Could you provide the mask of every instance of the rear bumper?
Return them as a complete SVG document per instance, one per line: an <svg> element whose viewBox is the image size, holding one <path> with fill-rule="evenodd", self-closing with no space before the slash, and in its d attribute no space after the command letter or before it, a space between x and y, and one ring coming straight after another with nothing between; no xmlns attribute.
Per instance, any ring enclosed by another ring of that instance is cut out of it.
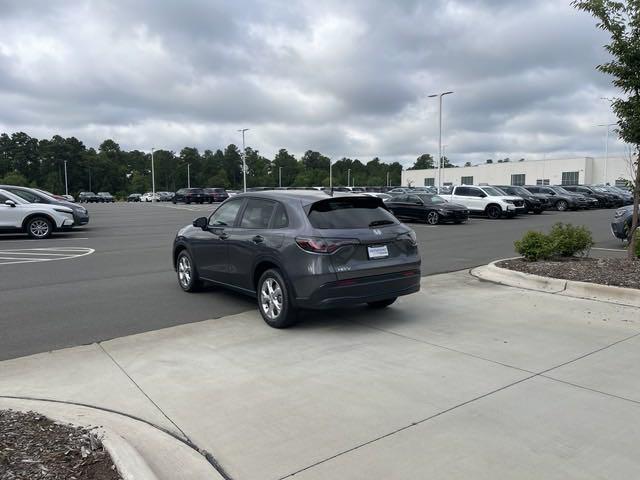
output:
<svg viewBox="0 0 640 480"><path fill-rule="evenodd" d="M313 309L321 309L355 305L389 299L418 292L420 288L420 269L416 269L398 273L338 281L322 285L309 298L297 298L296 303L299 307Z"/></svg>

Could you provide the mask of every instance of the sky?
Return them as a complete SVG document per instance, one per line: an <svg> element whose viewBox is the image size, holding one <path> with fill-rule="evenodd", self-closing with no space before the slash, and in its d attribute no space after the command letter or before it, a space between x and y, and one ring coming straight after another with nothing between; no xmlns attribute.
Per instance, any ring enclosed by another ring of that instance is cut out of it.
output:
<svg viewBox="0 0 640 480"><path fill-rule="evenodd" d="M594 68L608 59L602 46L609 40L588 14L574 10L568 0L307 0L272 1L164 0L110 1L0 0L0 132L23 131L38 138L75 136L94 148L109 137L126 149L180 149L186 146L214 149L242 142L238 129L249 128L245 143L270 158L282 147L299 156L310 148L337 160L344 156L367 161L376 156L410 166L419 154L438 152L438 101L427 95L452 90L443 100L443 140L446 155L455 163L484 163L486 158L537 159L604 155L606 128L596 126L616 121L605 98L617 95L609 78ZM609 154L622 154L626 149L612 133Z"/></svg>

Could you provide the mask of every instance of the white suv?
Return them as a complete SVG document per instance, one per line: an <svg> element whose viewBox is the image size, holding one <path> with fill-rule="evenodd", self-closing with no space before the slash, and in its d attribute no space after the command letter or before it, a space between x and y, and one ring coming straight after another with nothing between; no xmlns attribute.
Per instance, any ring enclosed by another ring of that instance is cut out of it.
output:
<svg viewBox="0 0 640 480"><path fill-rule="evenodd" d="M54 230L70 229L74 225L73 209L60 205L36 203L30 203L15 195L0 188L0 232L26 232L31 238L38 239L48 238Z"/></svg>
<svg viewBox="0 0 640 480"><path fill-rule="evenodd" d="M517 210L524 207L524 201L521 197L505 195L501 190L488 186L469 186L463 185L454 187L452 193L448 195L441 194L442 197L451 202L461 204L465 206L474 214L483 214L492 219L497 219L503 216L512 217L516 215Z"/></svg>

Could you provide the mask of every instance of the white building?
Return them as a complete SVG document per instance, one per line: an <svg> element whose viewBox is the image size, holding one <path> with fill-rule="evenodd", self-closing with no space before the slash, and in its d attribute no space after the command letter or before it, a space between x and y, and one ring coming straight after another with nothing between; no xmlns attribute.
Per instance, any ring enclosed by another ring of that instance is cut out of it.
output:
<svg viewBox="0 0 640 480"><path fill-rule="evenodd" d="M511 161L503 163L481 164L469 167L462 167L441 169L441 182L442 186L467 184L472 185L486 184L492 185L539 185L548 184L552 185L597 184L623 184L623 180L632 178L629 159L624 157L609 157L607 161L603 158L584 157L582 158L534 160L526 161ZM423 169L421 170L403 170L402 175L402 186L428 186L437 184L437 169Z"/></svg>

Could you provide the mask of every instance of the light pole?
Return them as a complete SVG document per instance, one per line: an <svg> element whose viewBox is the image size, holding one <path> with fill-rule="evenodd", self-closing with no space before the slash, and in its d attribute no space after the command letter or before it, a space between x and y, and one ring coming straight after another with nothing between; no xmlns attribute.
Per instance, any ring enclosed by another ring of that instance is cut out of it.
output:
<svg viewBox="0 0 640 480"><path fill-rule="evenodd" d="M65 160L64 163L65 184L65 195L69 196L68 195L68 186L67 167L67 160Z"/></svg>
<svg viewBox="0 0 640 480"><path fill-rule="evenodd" d="M281 189L282 185L282 166L280 166L279 169L279 186Z"/></svg>
<svg viewBox="0 0 640 480"><path fill-rule="evenodd" d="M331 159L329 159L330 171L329 170L330 177L330 181L329 188L331 192L333 190L332 179L332 166Z"/></svg>
<svg viewBox="0 0 640 480"><path fill-rule="evenodd" d="M348 169L348 176L347 187L351 186L350 185L350 179L351 169Z"/></svg>
<svg viewBox="0 0 640 480"><path fill-rule="evenodd" d="M607 124L600 124L596 126L607 128L606 129L605 142L605 152L604 175L604 184L606 185L607 184L608 164L608 151L609 139L610 127L617 125L616 123L609 123Z"/></svg>
<svg viewBox="0 0 640 480"><path fill-rule="evenodd" d="M251 130L247 128L242 128L244 129L240 129L237 131L242 133L242 147L243 145L242 153L243 175L243 189L245 193L247 191L246 180L246 165L245 158L246 154L245 147L245 132L249 130Z"/></svg>
<svg viewBox="0 0 640 480"><path fill-rule="evenodd" d="M386 174L387 179L386 186L389 187L390 185L390 173L391 172L387 171L387 176Z"/></svg>
<svg viewBox="0 0 640 480"><path fill-rule="evenodd" d="M154 148L152 148L151 155L151 164L152 184L152 202L155 202L155 180L154 159Z"/></svg>
<svg viewBox="0 0 640 480"><path fill-rule="evenodd" d="M186 188L190 188L190 163L187 164L188 181L188 187Z"/></svg>
<svg viewBox="0 0 640 480"><path fill-rule="evenodd" d="M442 93L429 95L428 98L432 98L439 97L439 139L438 162L437 176L438 178L438 191L440 191L441 183L441 168L440 168L442 160L442 97L450 94L455 93L452 91L448 91Z"/></svg>

